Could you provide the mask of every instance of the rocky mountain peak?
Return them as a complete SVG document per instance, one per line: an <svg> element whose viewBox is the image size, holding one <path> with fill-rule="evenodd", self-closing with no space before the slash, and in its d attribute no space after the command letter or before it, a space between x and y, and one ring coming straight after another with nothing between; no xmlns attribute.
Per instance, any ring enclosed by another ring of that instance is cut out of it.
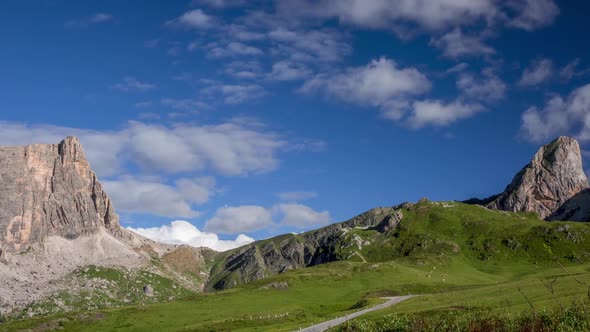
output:
<svg viewBox="0 0 590 332"><path fill-rule="evenodd" d="M582 160L580 147L577 141L573 138L562 136L539 149L530 163L521 170L503 192L486 205L486 207L514 212L524 211L535 212L543 219L548 217L571 198L585 189L589 188L588 180L582 166Z"/></svg>
<svg viewBox="0 0 590 332"><path fill-rule="evenodd" d="M118 219L111 202L91 168L78 138L71 136L57 144L36 144L25 146L0 148L0 247L8 251L21 251L51 235L56 235L68 238L75 238L81 235L95 232L102 228L114 234L120 231Z"/></svg>

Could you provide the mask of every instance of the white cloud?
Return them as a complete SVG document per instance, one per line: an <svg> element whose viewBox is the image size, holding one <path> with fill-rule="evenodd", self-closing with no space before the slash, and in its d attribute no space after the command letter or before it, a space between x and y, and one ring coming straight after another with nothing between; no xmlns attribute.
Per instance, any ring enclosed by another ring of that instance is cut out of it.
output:
<svg viewBox="0 0 590 332"><path fill-rule="evenodd" d="M524 0L522 1L516 1L512 3L513 7L519 14L510 21L508 25L529 31L544 27L552 24L555 18L559 13L559 9L553 0Z"/></svg>
<svg viewBox="0 0 590 332"><path fill-rule="evenodd" d="M150 83L138 81L135 77L128 76L128 77L123 78L122 82L113 85L112 88L125 92L139 91L140 92L151 90L156 88L156 85Z"/></svg>
<svg viewBox="0 0 590 332"><path fill-rule="evenodd" d="M272 71L269 75L269 79L280 81L286 81L303 79L310 76L313 72L303 64L298 63L290 61L279 61L274 63L272 67Z"/></svg>
<svg viewBox="0 0 590 332"><path fill-rule="evenodd" d="M586 68L587 69L579 69L578 71L578 67L580 63L580 60L581 59L577 58L571 61L562 68L561 68L559 72L559 76L562 80L567 81L575 77L580 77L590 73L590 69Z"/></svg>
<svg viewBox="0 0 590 332"><path fill-rule="evenodd" d="M161 179L143 179L135 177L123 177L115 180L103 180L102 182L117 211L133 213L150 213L156 215L168 217L181 217L192 218L197 217L201 214L192 208L192 204L199 204L208 201L213 192L215 183L214 179L207 177L194 179L188 179L184 178L175 181L174 185L165 184Z"/></svg>
<svg viewBox="0 0 590 332"><path fill-rule="evenodd" d="M462 62L450 68L445 71L446 74L463 72L464 71L469 67L469 64L464 62Z"/></svg>
<svg viewBox="0 0 590 332"><path fill-rule="evenodd" d="M141 235L158 242L173 244L181 244L190 245L196 247L206 247L218 251L226 251L254 242L254 239L242 234L238 235L235 240L220 240L217 234L204 232L200 231L192 224L186 221L180 220L176 220L167 225L162 225L161 227L145 228L136 228L128 227L128 229Z"/></svg>
<svg viewBox="0 0 590 332"><path fill-rule="evenodd" d="M441 36L440 38L431 40L430 44L442 50L444 55L448 57L455 58L467 56L484 55L494 54L495 50L491 47L483 43L482 38L480 37L469 36L464 34L459 27Z"/></svg>
<svg viewBox="0 0 590 332"><path fill-rule="evenodd" d="M299 204L278 204L273 207L273 210L281 216L280 223L281 225L292 226L299 228L315 227L324 226L330 223L331 219L329 212L327 211L318 212L307 206Z"/></svg>
<svg viewBox="0 0 590 332"><path fill-rule="evenodd" d="M452 102L447 104L437 100L426 100L424 101L417 101L412 104L412 113L409 119L408 119L411 126L415 128L419 128L427 126L446 126L461 119L469 118L477 113L485 110L480 104L468 104L458 100Z"/></svg>
<svg viewBox="0 0 590 332"><path fill-rule="evenodd" d="M214 18L210 16L205 13L200 9L193 9L170 21L166 22L166 25L174 27L179 27L189 29L205 29L209 28L213 26L215 22Z"/></svg>
<svg viewBox="0 0 590 332"><path fill-rule="evenodd" d="M255 79L259 78L263 76L263 71L261 63L257 61L232 61L224 66L224 72L228 75L232 76L239 79Z"/></svg>
<svg viewBox="0 0 590 332"><path fill-rule="evenodd" d="M489 19L497 15L497 9L492 0L475 0L471 1L453 0L431 0L427 1L419 0L376 0L372 1L360 0L327 0L294 2L285 0L280 2L282 12L308 16L325 17L323 18L337 17L340 22L375 29L394 29L402 24L409 23L417 24L421 28L429 30L440 30L446 27L470 23L482 18Z"/></svg>
<svg viewBox="0 0 590 332"><path fill-rule="evenodd" d="M205 230L220 233L231 233L250 232L262 229L273 224L271 212L263 207L251 205L242 205L244 206L224 207L217 210L214 217L206 221Z"/></svg>
<svg viewBox="0 0 590 332"><path fill-rule="evenodd" d="M525 138L534 142L543 142L560 135L572 135L583 141L590 141L590 83L575 90L566 98L559 96L553 96L541 110L536 107L531 107L524 112L522 116L522 125L521 129Z"/></svg>
<svg viewBox="0 0 590 332"><path fill-rule="evenodd" d="M399 68L394 60L383 58L372 61L365 66L350 68L340 73L330 75L326 74L317 75L305 82L300 91L307 93L321 92L330 97L364 106L376 107L390 116L399 107L405 105L404 99L409 96L421 94L430 90L431 84L427 77L415 68Z"/></svg>
<svg viewBox="0 0 590 332"><path fill-rule="evenodd" d="M114 15L107 13L97 13L93 15L85 18L71 20L66 22L65 26L69 28L82 28L97 24L108 22L114 20Z"/></svg>
<svg viewBox="0 0 590 332"><path fill-rule="evenodd" d="M206 103L198 100L190 99L183 99L165 98L160 101L162 105L178 110L190 112L197 112L202 110L206 110L212 108Z"/></svg>
<svg viewBox="0 0 590 332"><path fill-rule="evenodd" d="M292 31L284 28L278 28L269 32L269 38L278 44L271 50L276 55L280 55L292 61L299 62L315 63L319 61L322 62L337 62L341 60L352 52L352 48L347 42L347 37L342 32L332 29L325 29Z"/></svg>
<svg viewBox="0 0 590 332"><path fill-rule="evenodd" d="M240 104L261 98L267 94L266 90L261 86L257 84L222 84L216 83L206 88L201 90L201 93L208 95L221 95L225 104Z"/></svg>
<svg viewBox="0 0 590 332"><path fill-rule="evenodd" d="M282 203L274 205L270 208L255 205L233 206L229 206L218 209L213 217L206 222L205 229L212 232L221 233L234 234L243 232L246 233L279 226L286 226L300 228L316 227L323 226L331 222L331 218L328 211L316 211L305 205L294 203Z"/></svg>
<svg viewBox="0 0 590 332"><path fill-rule="evenodd" d="M237 57L236 56L242 57L247 56L256 56L264 54L264 53L261 49L238 42L229 42L225 47L221 47L214 44L211 47L208 52L208 56L212 58Z"/></svg>
<svg viewBox="0 0 590 332"><path fill-rule="evenodd" d="M281 201L294 202L306 200L314 198L315 198L319 195L315 192L307 191L293 191L289 192L283 192L278 194L279 197Z"/></svg>
<svg viewBox="0 0 590 332"><path fill-rule="evenodd" d="M521 86L525 87L538 85L547 81L553 76L553 64L551 60L547 59L540 59L534 61L524 70L518 83Z"/></svg>
<svg viewBox="0 0 590 332"><path fill-rule="evenodd" d="M326 19L336 18L343 24L353 25L365 28L391 30L403 36L410 33L414 30L441 31L454 27L475 25L483 23L488 26L492 26L503 23L529 31L552 23L559 10L552 0L514 0L509 2L490 0L374 0L312 0L301 1L279 0L277 6L284 17L300 16Z"/></svg>
<svg viewBox="0 0 590 332"><path fill-rule="evenodd" d="M118 157L123 148L122 142L125 140L125 134L114 131L99 131L57 126L49 125L27 125L19 123L7 122L0 122L0 146L15 146L39 143L46 144L56 144L68 136L73 135L78 136L83 143L86 154L94 170L101 176L109 176L118 172L121 162ZM105 146L110 148L105 150Z"/></svg>
<svg viewBox="0 0 590 332"><path fill-rule="evenodd" d="M505 95L506 85L491 69L487 68L487 69L482 70L482 75L479 77L471 73L461 73L456 83L457 87L461 90L466 97L472 98L477 100L492 101L496 101L502 99Z"/></svg>
<svg viewBox="0 0 590 332"><path fill-rule="evenodd" d="M209 170L228 175L244 175L254 172L264 172L276 169L280 163L276 155L279 149L287 147L288 143L272 132L262 131L258 125L252 126L243 122L232 121L214 125L196 125L178 124L170 127L131 121L126 127L116 131L100 131L45 125L26 125L8 122L0 122L0 145L23 145L35 143L54 144L69 135L75 135L79 137L87 153L89 161L99 176L110 176L121 172L121 163L130 163L145 170L151 170L160 173L182 173Z"/></svg>
<svg viewBox="0 0 590 332"><path fill-rule="evenodd" d="M226 29L226 33L231 36L235 39L241 41L258 41L263 40L267 38L266 34L262 32L249 30L247 26L236 24L230 24Z"/></svg>

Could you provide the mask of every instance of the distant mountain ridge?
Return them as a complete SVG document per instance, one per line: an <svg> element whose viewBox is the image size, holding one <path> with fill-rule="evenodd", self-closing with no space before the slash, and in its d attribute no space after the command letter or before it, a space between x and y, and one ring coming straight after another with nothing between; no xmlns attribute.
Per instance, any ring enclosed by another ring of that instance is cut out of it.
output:
<svg viewBox="0 0 590 332"><path fill-rule="evenodd" d="M520 247L524 241L530 241L540 234L535 227L518 239L486 239L486 243L456 241L453 230L441 228L446 234L431 233L430 229L438 229L440 220L452 220L473 237L477 236L480 221L471 219L481 213L494 220L535 220L534 216L514 215L492 211L533 212L545 220L590 221L590 187L583 169L579 144L573 138L561 137L539 149L530 163L520 171L502 193L485 199L474 199L466 202L488 208L470 207L454 202L430 202L424 199L416 204L409 203L373 209L349 220L300 234L287 234L255 242L230 251L218 253L208 249L162 244L145 238L121 227L113 205L87 160L79 140L72 136L57 144L0 148L0 280L7 280L0 284L0 313L25 308L32 303L47 301L57 305L61 303L55 294L84 294L95 290L96 271L106 268L106 274L121 274L124 287L111 280L110 286L118 289L102 289L99 297L113 292L122 296L131 290L135 300L169 299L186 294L183 290L210 291L232 288L288 271L338 261L377 262L411 257L419 262L427 256L443 260L466 251L478 259L486 259L500 252L507 256L513 251L523 250L523 254L538 255ZM166 290L153 289L152 285L144 285L146 273L165 278ZM555 232L579 238L583 232L574 234L566 227L554 225L541 232ZM130 303L126 297L122 302L113 301L118 305ZM470 216L470 220L463 220L463 214Z"/></svg>

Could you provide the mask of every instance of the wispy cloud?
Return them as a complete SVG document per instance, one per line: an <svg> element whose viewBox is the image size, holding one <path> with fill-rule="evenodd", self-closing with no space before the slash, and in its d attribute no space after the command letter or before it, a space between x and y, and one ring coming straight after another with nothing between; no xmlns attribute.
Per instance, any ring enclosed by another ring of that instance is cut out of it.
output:
<svg viewBox="0 0 590 332"><path fill-rule="evenodd" d="M65 27L70 28L84 28L92 25L109 22L114 20L114 15L107 13L96 13L94 15L82 18L70 20L65 23Z"/></svg>
<svg viewBox="0 0 590 332"><path fill-rule="evenodd" d="M112 85L112 88L120 91L127 92L142 92L152 90L158 87L154 84L140 81L134 77L129 76L124 78L121 82Z"/></svg>

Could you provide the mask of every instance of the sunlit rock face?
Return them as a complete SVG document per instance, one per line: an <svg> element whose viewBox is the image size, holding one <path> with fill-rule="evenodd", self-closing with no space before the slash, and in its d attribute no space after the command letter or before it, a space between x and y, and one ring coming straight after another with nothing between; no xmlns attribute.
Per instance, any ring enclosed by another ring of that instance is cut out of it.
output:
<svg viewBox="0 0 590 332"><path fill-rule="evenodd" d="M550 217L565 203L576 195L589 187L588 180L583 169L580 147L575 139L567 137L560 137L552 142L540 148L530 163L521 170L507 187L504 192L494 198L485 205L490 208L514 212L526 211L537 213L541 219L545 219Z"/></svg>
<svg viewBox="0 0 590 332"><path fill-rule="evenodd" d="M5 251L25 251L31 244L38 243L48 236L55 235L73 239L81 235L93 233L102 228L114 234L121 230L112 204L91 168L77 137L69 137L58 144L39 144L17 147L0 147L0 245Z"/></svg>

